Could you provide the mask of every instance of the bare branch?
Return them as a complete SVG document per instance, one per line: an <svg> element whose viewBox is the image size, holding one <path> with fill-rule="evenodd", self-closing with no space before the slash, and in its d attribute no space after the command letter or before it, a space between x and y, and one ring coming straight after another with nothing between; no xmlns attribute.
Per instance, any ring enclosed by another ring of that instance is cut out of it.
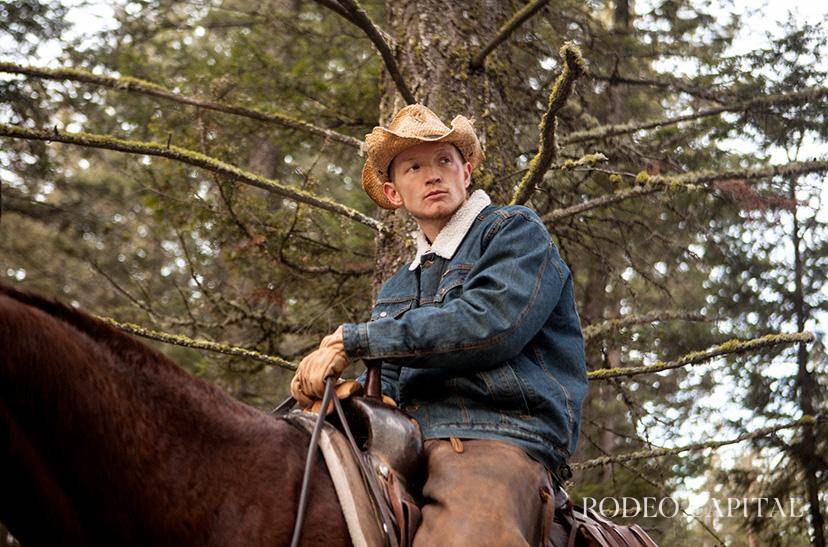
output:
<svg viewBox="0 0 828 547"><path fill-rule="evenodd" d="M619 319L610 320L595 324L585 326L583 330L584 340L587 341L602 337L612 331L616 331L628 326L635 325L676 320L693 321L709 321L710 319L699 313L680 311L668 311L664 312L655 312L638 316L631 316Z"/></svg>
<svg viewBox="0 0 828 547"><path fill-rule="evenodd" d="M573 89L575 80L585 72L584 62L580 52L576 46L570 43L565 43L559 52L564 62L564 68L550 92L547 109L540 122L540 135L538 152L529 164L529 170L519 184L510 204L524 204L529 198L534 190L557 157L557 147L555 134L557 122L556 117L557 113L565 104Z"/></svg>
<svg viewBox="0 0 828 547"><path fill-rule="evenodd" d="M344 8L337 0L314 0L319 4L333 11L353 24L359 26L357 21L349 11Z"/></svg>
<svg viewBox="0 0 828 547"><path fill-rule="evenodd" d="M828 171L828 159L802 162L790 162L785 164L721 172L698 171L677 175L649 176L645 171L636 175L636 182L642 185L608 194L565 208L552 210L542 217L544 221L553 222L635 197L647 195L662 191L703 189L712 182L733 179L754 180L778 176L794 176L809 173Z"/></svg>
<svg viewBox="0 0 828 547"><path fill-rule="evenodd" d="M393 39L376 25L356 0L339 0L338 4L330 0L314 0L320 4L339 14L365 32L380 54L387 70L407 104L416 103L416 99L408 87L403 78L393 54L392 49L395 45Z"/></svg>
<svg viewBox="0 0 828 547"><path fill-rule="evenodd" d="M244 358L291 370L297 370L297 364L278 357L264 354L244 348L220 343L203 339L194 339L181 335L152 330L130 323L123 323L104 316L94 316L98 319L125 332L146 338L180 346L210 351Z"/></svg>
<svg viewBox="0 0 828 547"><path fill-rule="evenodd" d="M710 441L690 444L672 448L659 448L636 451L610 456L601 457L581 462L571 463L570 467L574 470L579 470L611 464L675 455L690 451L697 451L725 446L742 442L746 440L765 437L782 430L815 425L816 423L826 421L827 416L806 416L789 423L757 429L749 433L743 434L731 439Z"/></svg>
<svg viewBox="0 0 828 547"><path fill-rule="evenodd" d="M702 363L714 358L724 355L745 353L779 345L793 344L803 342L812 342L815 338L811 332L799 332L791 334L771 334L745 341L737 340L731 340L704 350L685 355L674 361L666 362L659 362L649 365L629 367L606 368L588 372L588 380L605 380L618 377L628 377L641 374L658 372Z"/></svg>
<svg viewBox="0 0 828 547"><path fill-rule="evenodd" d="M0 124L0 136L32 140L53 141L136 154L164 157L221 174L242 182L288 198L333 212L346 217L378 231L388 230L382 223L356 210L324 197L302 190L297 189L275 180L262 177L233 165L191 150L175 146L149 142L125 140L103 135L83 133L68 133L55 129L51 131L31 129L12 125Z"/></svg>
<svg viewBox="0 0 828 547"><path fill-rule="evenodd" d="M209 110L232 114L313 134L359 149L362 143L359 139L317 126L281 113L264 112L230 104L179 94L154 83L130 77L113 77L96 75L87 71L71 68L50 68L26 66L8 62L0 62L0 72L25 75L43 79L63 81L72 81L97 85L113 89L133 92L156 97Z"/></svg>
<svg viewBox="0 0 828 547"><path fill-rule="evenodd" d="M533 0L513 15L507 22L502 25L497 34L471 61L470 66L474 71L482 67L485 59L496 47L509 38L510 35L521 25L535 14L547 4L550 0Z"/></svg>
<svg viewBox="0 0 828 547"><path fill-rule="evenodd" d="M828 95L828 87L815 87L796 92L763 96L729 105L725 105L701 110L695 113L675 117L656 120L651 120L640 123L633 123L599 126L586 130L574 132L559 140L562 146L632 133L639 131L672 125L715 115L725 112L744 112L755 109L803 103L818 100Z"/></svg>

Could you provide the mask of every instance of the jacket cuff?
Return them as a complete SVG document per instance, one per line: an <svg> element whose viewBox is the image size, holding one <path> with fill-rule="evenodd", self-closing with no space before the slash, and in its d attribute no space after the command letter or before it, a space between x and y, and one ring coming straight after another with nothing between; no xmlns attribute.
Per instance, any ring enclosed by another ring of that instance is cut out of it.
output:
<svg viewBox="0 0 828 547"><path fill-rule="evenodd" d="M368 336L367 323L345 323L343 326L343 341L346 354L350 359L358 359L364 357L368 352Z"/></svg>

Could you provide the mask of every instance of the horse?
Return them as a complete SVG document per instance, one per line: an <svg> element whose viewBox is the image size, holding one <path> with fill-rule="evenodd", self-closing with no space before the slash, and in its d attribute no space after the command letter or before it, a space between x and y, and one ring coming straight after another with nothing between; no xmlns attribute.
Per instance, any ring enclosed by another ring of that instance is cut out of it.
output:
<svg viewBox="0 0 828 547"><path fill-rule="evenodd" d="M88 314L51 299L0 285L0 521L24 546L56 545L288 546L295 521L309 435L285 421L237 401L219 389L190 374L161 353ZM301 545L350 546L351 542L331 479L320 457L316 459Z"/></svg>

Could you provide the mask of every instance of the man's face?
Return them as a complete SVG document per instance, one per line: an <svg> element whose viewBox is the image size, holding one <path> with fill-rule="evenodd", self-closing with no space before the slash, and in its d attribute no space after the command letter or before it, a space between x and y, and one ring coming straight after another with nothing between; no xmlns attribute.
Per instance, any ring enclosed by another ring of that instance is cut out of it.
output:
<svg viewBox="0 0 828 547"><path fill-rule="evenodd" d="M451 143L422 143L406 149L396 156L392 162L389 170L393 183L383 183L383 191L390 202L396 207L405 207L417 221L447 221L466 199L466 188L470 185L472 167L469 162L465 162L459 152Z"/></svg>

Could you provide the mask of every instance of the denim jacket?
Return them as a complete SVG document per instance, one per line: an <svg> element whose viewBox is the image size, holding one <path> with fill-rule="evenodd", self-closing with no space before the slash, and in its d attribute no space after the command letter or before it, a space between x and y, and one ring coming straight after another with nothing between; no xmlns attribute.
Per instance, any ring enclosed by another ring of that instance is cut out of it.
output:
<svg viewBox="0 0 828 547"><path fill-rule="evenodd" d="M343 334L346 353L352 359L382 360L382 390L397 401L400 408L418 420L425 438L475 438L494 439L514 443L555 472L576 449L582 405L587 389L584 343L574 299L572 276L537 213L523 206L494 206L480 189L470 196L436 238L431 250L420 232L419 253L412 264L404 266L382 285L369 322L344 324Z"/></svg>

